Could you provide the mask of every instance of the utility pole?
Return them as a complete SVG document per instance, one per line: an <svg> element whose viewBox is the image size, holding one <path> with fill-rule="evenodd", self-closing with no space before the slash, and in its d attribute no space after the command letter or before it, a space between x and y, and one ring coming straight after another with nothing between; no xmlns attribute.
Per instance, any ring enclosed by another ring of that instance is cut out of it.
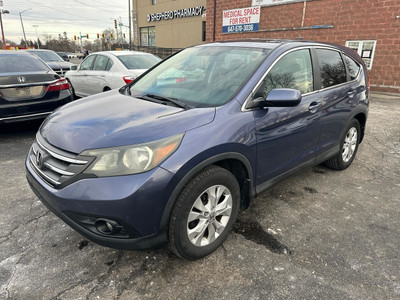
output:
<svg viewBox="0 0 400 300"><path fill-rule="evenodd" d="M33 8L28 8L30 9L27 9L21 12L19 12L20 19L22 27L24 38L25 43L25 47L28 48L27 39L26 41L26 36L23 23L22 18L22 13L24 13L24 12L32 9Z"/></svg>
<svg viewBox="0 0 400 300"><path fill-rule="evenodd" d="M131 28L132 30L131 26L132 22L131 17L131 0L128 0L129 17L129 50L132 50L132 41Z"/></svg>
<svg viewBox="0 0 400 300"><path fill-rule="evenodd" d="M3 49L6 50L6 44L4 32L3 27L2 19L1 14L4 13L2 14L7 14L10 12L7 10L3 10L1 6L0 8L0 21L2 36L2 41Z"/></svg>
<svg viewBox="0 0 400 300"><path fill-rule="evenodd" d="M132 7L132 14L133 32L133 42L134 48L136 44L136 46L140 46L140 35L137 22L137 0L133 0Z"/></svg>
<svg viewBox="0 0 400 300"><path fill-rule="evenodd" d="M38 49L40 49L39 40L37 33L37 29L38 25L31 25L35 28L36 38L37 36L37 41Z"/></svg>

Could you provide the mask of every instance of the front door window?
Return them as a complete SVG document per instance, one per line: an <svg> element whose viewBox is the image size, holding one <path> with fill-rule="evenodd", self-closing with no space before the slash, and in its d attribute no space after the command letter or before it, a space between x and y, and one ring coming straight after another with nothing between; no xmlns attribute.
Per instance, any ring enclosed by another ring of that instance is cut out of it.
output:
<svg viewBox="0 0 400 300"><path fill-rule="evenodd" d="M313 76L311 58L309 49L305 49L303 50L298 50L287 54L278 61L268 73L264 79L260 87L256 93L257 97L261 97L266 98L267 94L273 89L278 88L289 88L298 90L303 94L313 91Z"/></svg>

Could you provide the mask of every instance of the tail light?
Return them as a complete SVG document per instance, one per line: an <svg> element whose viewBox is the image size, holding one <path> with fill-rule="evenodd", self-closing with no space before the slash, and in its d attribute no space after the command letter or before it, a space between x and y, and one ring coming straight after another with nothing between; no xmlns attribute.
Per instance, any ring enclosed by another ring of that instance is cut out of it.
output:
<svg viewBox="0 0 400 300"><path fill-rule="evenodd" d="M57 91L69 89L70 87L70 86L67 80L63 78L62 78L47 87L47 92L53 91Z"/></svg>
<svg viewBox="0 0 400 300"><path fill-rule="evenodd" d="M134 76L124 76L123 79L124 80L126 84L128 84L133 81L136 77Z"/></svg>
<svg viewBox="0 0 400 300"><path fill-rule="evenodd" d="M176 79L176 83L182 83L187 81L187 78L185 77L181 77Z"/></svg>

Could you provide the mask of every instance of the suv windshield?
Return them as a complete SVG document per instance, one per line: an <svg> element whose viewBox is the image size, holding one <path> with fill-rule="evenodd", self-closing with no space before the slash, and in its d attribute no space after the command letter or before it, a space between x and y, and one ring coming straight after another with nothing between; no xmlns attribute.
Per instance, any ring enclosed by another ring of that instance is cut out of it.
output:
<svg viewBox="0 0 400 300"><path fill-rule="evenodd" d="M123 64L127 69L149 69L160 61L162 59L153 55L119 55L121 56L117 56L117 57Z"/></svg>
<svg viewBox="0 0 400 300"><path fill-rule="evenodd" d="M55 52L51 51L28 51L36 55L46 62L52 62L63 61L63 59L58 55Z"/></svg>
<svg viewBox="0 0 400 300"><path fill-rule="evenodd" d="M212 107L222 105L228 102L242 85L255 70L265 59L271 50L267 49L224 46L200 46L186 49L168 59L143 77L133 83L130 90L132 96L137 97L142 97L149 94L177 99L186 104L196 107Z"/></svg>

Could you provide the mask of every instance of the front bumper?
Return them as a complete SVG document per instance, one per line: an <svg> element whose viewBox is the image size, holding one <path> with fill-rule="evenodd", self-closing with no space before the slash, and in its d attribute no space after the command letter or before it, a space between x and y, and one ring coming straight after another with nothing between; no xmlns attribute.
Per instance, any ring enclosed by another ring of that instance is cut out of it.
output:
<svg viewBox="0 0 400 300"><path fill-rule="evenodd" d="M166 229L160 226L165 207L170 195L169 184L174 175L160 167L148 172L134 175L100 178L83 179L73 183L61 189L56 189L50 186L38 176L28 160L26 160L26 175L30 187L47 208L75 230L90 240L98 244L112 248L138 250L145 249L164 244L167 240ZM129 237L120 237L111 235L107 236L86 226L75 217L76 215L92 217L96 216L117 221L125 227L129 233Z"/></svg>

